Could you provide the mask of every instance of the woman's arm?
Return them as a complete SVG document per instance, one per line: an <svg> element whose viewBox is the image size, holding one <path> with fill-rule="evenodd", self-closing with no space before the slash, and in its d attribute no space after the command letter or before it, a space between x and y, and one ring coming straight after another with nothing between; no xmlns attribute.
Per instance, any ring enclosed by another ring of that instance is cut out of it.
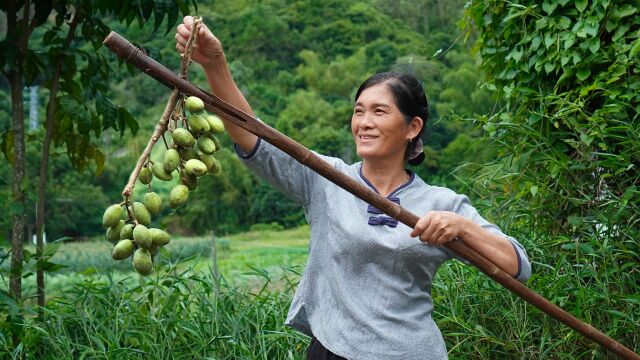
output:
<svg viewBox="0 0 640 360"><path fill-rule="evenodd" d="M440 246L456 238L460 238L470 247L488 259L509 274L515 277L517 276L520 268L519 263L519 258L514 247L510 241L504 237L487 230L472 220L453 212L447 211L429 211L418 222L416 226L411 233L412 237L420 236L420 240L434 246Z"/></svg>
<svg viewBox="0 0 640 360"><path fill-rule="evenodd" d="M197 46L192 53L192 59L203 67L206 76L211 89L212 93L228 103L253 116L253 112L249 104L236 85L229 70L221 43L213 34L207 26L202 23L198 35L197 42ZM258 138L253 134L237 126L229 121L225 121L225 126L232 140L237 144L246 152L250 152L255 146ZM188 40L193 22L193 17L187 15L183 20L183 24L179 25L175 37L177 41L176 47L180 53L184 53L187 40Z"/></svg>

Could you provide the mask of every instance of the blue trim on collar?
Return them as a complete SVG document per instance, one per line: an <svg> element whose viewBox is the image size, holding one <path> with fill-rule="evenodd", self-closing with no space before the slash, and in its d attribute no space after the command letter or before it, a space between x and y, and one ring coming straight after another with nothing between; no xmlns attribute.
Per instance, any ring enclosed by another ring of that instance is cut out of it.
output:
<svg viewBox="0 0 640 360"><path fill-rule="evenodd" d="M415 174L412 170L405 169L406 172L407 170L410 174L410 179L406 182L402 184L388 195L387 194L387 198L389 198L393 196L398 192L403 189L412 184L415 178ZM378 194L380 194L373 184L371 184L367 178L363 176L362 170L363 164L361 163L358 170L358 173L362 180L373 190Z"/></svg>

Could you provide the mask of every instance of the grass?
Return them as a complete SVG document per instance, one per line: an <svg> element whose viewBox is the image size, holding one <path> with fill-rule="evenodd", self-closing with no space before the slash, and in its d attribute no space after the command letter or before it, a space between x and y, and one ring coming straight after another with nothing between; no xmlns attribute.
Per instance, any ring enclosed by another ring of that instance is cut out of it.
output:
<svg viewBox="0 0 640 360"><path fill-rule="evenodd" d="M253 284L260 283L262 275L255 275L256 271L269 273L273 279L283 276L285 269L295 272L301 272L306 261L309 232L308 226L281 231L255 231L216 239L218 254L218 267L220 275L231 285ZM112 245L104 239L97 239L86 242L71 242L63 243L51 261L66 266L57 272L46 274L47 295L55 295L66 292L74 282L104 279L109 276L116 280L133 284L138 276L133 270L130 260L114 261L110 257ZM174 239L162 250L160 264L165 267L179 264L181 269L191 268L195 271L210 272L213 264L212 255L212 237L199 237L183 238L179 237ZM23 280L23 295L29 297L35 295L35 276L30 276ZM0 281L0 290L8 290L8 281ZM8 260L1 266L6 274L8 268ZM26 246L26 250L35 254L34 246ZM26 272L32 270L27 267Z"/></svg>
<svg viewBox="0 0 640 360"><path fill-rule="evenodd" d="M256 231L216 239L219 281L212 276L211 237L175 238L162 254L155 274L143 279L131 271L131 263L110 261L110 245L104 241L62 244L53 260L70 266L56 274L47 276L47 323L41 324L33 320L33 298L21 304L26 319L20 318L6 299L0 299L0 358L92 359L302 359L308 338L282 325L307 257L308 226L282 231ZM456 261L451 261L440 269L433 285L434 317L443 334L451 359L611 359L616 358L510 293L481 273ZM534 256L534 274L527 286L636 351L640 340L640 295L636 288L620 287L634 277L635 268L627 268L627 273L604 271L595 263L576 264L565 255L545 256L545 249L558 239L525 244ZM18 348L12 347L8 335L12 326L20 329L22 342ZM32 276L25 280L25 292L28 296L34 293ZM36 354L36 345L44 342L48 353Z"/></svg>

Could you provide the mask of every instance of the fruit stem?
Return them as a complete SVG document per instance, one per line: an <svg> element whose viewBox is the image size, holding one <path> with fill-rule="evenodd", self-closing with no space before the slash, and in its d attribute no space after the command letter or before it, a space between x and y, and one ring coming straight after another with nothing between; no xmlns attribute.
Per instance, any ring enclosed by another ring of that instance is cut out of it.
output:
<svg viewBox="0 0 640 360"><path fill-rule="evenodd" d="M169 149L169 146L166 140L165 136L165 132L163 132L161 136L162 136L163 141L167 150Z"/></svg>
<svg viewBox="0 0 640 360"><path fill-rule="evenodd" d="M139 158L136 165L129 178L128 182L123 190L122 195L126 197L131 196L135 183L144 164L150 156L153 147L162 135L166 129L170 116L174 109L180 94L179 90L174 90L171 95L167 103L163 114L160 121L158 123L155 130L148 143L145 149Z"/></svg>
<svg viewBox="0 0 640 360"><path fill-rule="evenodd" d="M169 98L162 116L157 125L155 130L148 143L145 149L139 158L137 163L129 178L128 182L122 191L122 195L127 199L131 196L135 184L143 165L149 158L153 147L161 136L167 148L169 148L164 135L171 117L178 103L183 97L177 89L174 89ZM195 17L189 38L187 42L185 53L182 57L181 67L181 77L186 80L189 66L191 63L191 54L196 43L197 33L202 21L202 17ZM183 101L180 102L182 106Z"/></svg>
<svg viewBox="0 0 640 360"><path fill-rule="evenodd" d="M137 226L137 220L136 222L135 218L132 213L129 205L131 204L130 198L129 196L125 196L125 200L123 202L128 215L128 220L133 220L133 221Z"/></svg>
<svg viewBox="0 0 640 360"><path fill-rule="evenodd" d="M198 16L194 17L190 35L188 40L185 46L185 52L182 56L181 65L181 71L180 76L186 80L188 76L188 69L191 62L191 54L194 47L196 47L197 38L197 34L202 22L202 18Z"/></svg>

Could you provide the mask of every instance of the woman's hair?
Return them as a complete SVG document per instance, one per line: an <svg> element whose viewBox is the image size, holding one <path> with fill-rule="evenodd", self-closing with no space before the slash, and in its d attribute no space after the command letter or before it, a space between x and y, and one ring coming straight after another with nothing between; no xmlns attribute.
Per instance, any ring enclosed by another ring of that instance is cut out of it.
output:
<svg viewBox="0 0 640 360"><path fill-rule="evenodd" d="M419 81L413 76L396 72L384 72L373 75L363 82L358 89L355 95L356 102L362 92L369 87L382 83L386 83L394 98L396 104L408 124L415 116L420 117L423 121L423 127L415 138L410 141L405 152L405 159L413 153L421 137L427 122L429 114L429 108L428 103L424 89ZM420 153L417 157L408 160L409 164L415 166L421 164L425 158L424 153Z"/></svg>

